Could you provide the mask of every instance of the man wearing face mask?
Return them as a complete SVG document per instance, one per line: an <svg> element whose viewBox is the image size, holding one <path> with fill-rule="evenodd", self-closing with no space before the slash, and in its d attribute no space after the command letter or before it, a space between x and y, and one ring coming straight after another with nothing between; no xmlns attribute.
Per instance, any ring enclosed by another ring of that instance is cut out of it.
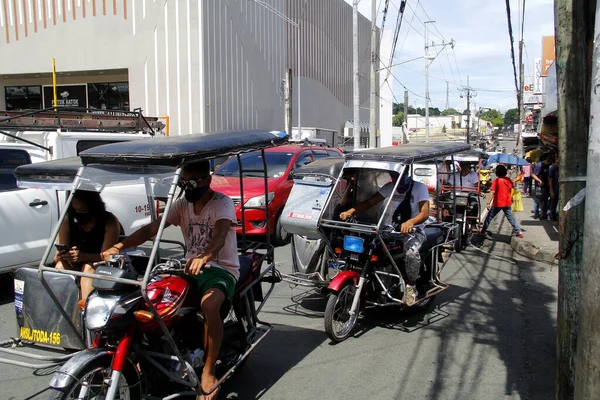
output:
<svg viewBox="0 0 600 400"><path fill-rule="evenodd" d="M409 173L410 167L406 167L402 176L396 192L392 195L400 201L392 217L394 225L400 225L400 232L414 235L404 244L405 256L406 290L404 294L404 303L408 306L415 305L418 295L415 284L418 278L421 262L420 249L426 239L424 232L424 222L429 218L429 193L426 185L413 180ZM346 211L340 214L340 219L344 221L358 212L363 212L375 206L385 199L391 196L397 179L397 175L392 177L392 181L384 185L379 191L369 198Z"/></svg>
<svg viewBox="0 0 600 400"><path fill-rule="evenodd" d="M208 161L186 165L181 174L179 185L184 191L184 198L175 201L167 217L166 226L175 225L180 226L187 249L185 271L197 284L201 297L200 306L205 316L205 350L207 349L206 363L202 372L201 385L203 390L208 391L216 384L215 367L223 335L223 325L222 318L229 310L239 275L239 262L237 250L236 228L237 220L232 199L223 194L210 189L210 165ZM136 231L104 253L103 258L108 259L111 254L117 254L124 249L140 245L155 236L158 231L160 219ZM216 398L218 390L201 398L207 399Z"/></svg>

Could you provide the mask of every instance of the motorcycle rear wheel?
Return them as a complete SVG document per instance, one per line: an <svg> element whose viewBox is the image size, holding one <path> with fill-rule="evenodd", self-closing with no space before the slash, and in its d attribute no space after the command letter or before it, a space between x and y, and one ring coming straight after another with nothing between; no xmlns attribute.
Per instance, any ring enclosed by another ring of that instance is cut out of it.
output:
<svg viewBox="0 0 600 400"><path fill-rule="evenodd" d="M330 293L326 307L324 317L325 330L329 339L335 342L342 342L351 334L356 324L358 312L352 316L350 314L352 304L356 291L354 284L350 282L344 285L339 291Z"/></svg>
<svg viewBox="0 0 600 400"><path fill-rule="evenodd" d="M74 380L71 385L61 389L51 388L47 393L47 400L53 400L89 399L100 400L106 399L105 398L108 387L105 383L105 379L110 378L111 370L111 359L107 357L95 360L91 363L79 373L74 376ZM118 389L115 398L119 400L141 400L141 393L140 382L137 374L130 363L127 363L125 368L119 379ZM84 382L87 386L80 384Z"/></svg>

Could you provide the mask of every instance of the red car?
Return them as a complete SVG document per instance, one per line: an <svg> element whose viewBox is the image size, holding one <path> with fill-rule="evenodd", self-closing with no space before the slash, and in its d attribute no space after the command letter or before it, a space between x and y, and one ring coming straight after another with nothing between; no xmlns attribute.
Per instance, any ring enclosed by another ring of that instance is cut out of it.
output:
<svg viewBox="0 0 600 400"><path fill-rule="evenodd" d="M338 148L300 144L291 144L265 149L268 181L269 219L270 232L275 243L279 245L285 244L289 239L289 235L280 225L279 218L293 185L292 173L295 168L305 165L315 160L326 157L339 157L344 155ZM264 207L264 187L263 162L260 150L241 155L244 174L244 199L246 207ZM211 189L225 194L233 198L238 222L238 234L242 232L241 206L239 176L239 166L237 157L232 157L218 167L212 175ZM245 226L247 235L266 235L267 229L265 211L252 209L245 211Z"/></svg>

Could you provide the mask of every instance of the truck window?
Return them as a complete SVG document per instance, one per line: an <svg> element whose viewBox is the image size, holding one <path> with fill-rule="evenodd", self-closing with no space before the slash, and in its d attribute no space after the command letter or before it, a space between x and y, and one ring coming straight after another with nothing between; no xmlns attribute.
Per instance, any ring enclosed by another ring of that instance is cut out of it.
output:
<svg viewBox="0 0 600 400"><path fill-rule="evenodd" d="M0 149L0 192L18 189L15 176L14 175L14 170L21 165L30 164L31 160L29 155L26 150L8 149Z"/></svg>
<svg viewBox="0 0 600 400"><path fill-rule="evenodd" d="M76 145L76 149L77 155L86 150L102 145L109 144L117 142L113 140L79 140Z"/></svg>

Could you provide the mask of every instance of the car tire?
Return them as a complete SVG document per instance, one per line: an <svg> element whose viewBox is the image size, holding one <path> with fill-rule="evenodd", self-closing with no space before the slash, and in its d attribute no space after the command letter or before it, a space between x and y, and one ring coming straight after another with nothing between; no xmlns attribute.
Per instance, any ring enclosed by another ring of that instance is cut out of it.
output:
<svg viewBox="0 0 600 400"><path fill-rule="evenodd" d="M272 238L273 243L277 246L281 246L285 245L290 242L291 238L291 234L288 233L283 227L281 223L281 213L279 213L276 219L275 224L274 232Z"/></svg>

